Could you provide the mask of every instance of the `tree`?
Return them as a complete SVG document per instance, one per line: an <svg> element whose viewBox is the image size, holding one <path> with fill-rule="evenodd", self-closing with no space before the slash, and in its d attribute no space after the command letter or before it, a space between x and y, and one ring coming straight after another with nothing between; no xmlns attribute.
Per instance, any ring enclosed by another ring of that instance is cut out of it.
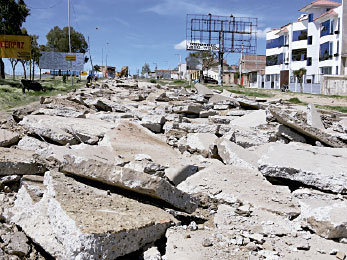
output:
<svg viewBox="0 0 347 260"><path fill-rule="evenodd" d="M145 63L142 68L142 70L141 74L143 75L147 73L151 72L151 70L149 64Z"/></svg>
<svg viewBox="0 0 347 260"><path fill-rule="evenodd" d="M306 75L307 70L305 68L301 68L301 69L294 71L293 72L294 76L296 76L297 77L299 82L300 82L300 92L303 93L303 80L305 73Z"/></svg>
<svg viewBox="0 0 347 260"><path fill-rule="evenodd" d="M29 14L29 10L25 4L24 0L0 0L0 31L2 34L15 35L21 35L21 28L23 23L25 22L26 18ZM5 66L1 57L0 59L0 78L5 79Z"/></svg>
<svg viewBox="0 0 347 260"><path fill-rule="evenodd" d="M94 68L95 71L100 72L101 70L100 66L99 65L95 65Z"/></svg>
<svg viewBox="0 0 347 260"><path fill-rule="evenodd" d="M206 68L207 72L209 68L216 64L218 64L218 61L216 61L216 57L217 58L215 53L211 51L202 51L200 52L192 52L188 55L191 57L200 58L202 61L202 69L205 70Z"/></svg>
<svg viewBox="0 0 347 260"><path fill-rule="evenodd" d="M47 40L47 44L46 45L47 51L65 52L69 52L69 46L68 27L63 27L65 28L61 29L57 26L54 27L54 28L50 30L46 36ZM83 34L80 33L76 31L71 27L71 51L74 53L85 53L88 49L88 45Z"/></svg>
<svg viewBox="0 0 347 260"><path fill-rule="evenodd" d="M40 48L37 41L39 37L38 35L32 35L31 38L31 44L32 52L31 50L32 66L32 74L30 70L30 75L32 75L32 79L34 79L35 75L35 65L38 65L39 63L39 59L41 55L40 52Z"/></svg>

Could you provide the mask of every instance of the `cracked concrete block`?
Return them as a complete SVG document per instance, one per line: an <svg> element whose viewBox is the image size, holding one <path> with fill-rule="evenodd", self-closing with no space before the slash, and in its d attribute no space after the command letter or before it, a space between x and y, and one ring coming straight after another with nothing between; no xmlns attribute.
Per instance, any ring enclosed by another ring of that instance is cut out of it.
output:
<svg viewBox="0 0 347 260"><path fill-rule="evenodd" d="M99 120L93 119L95 120L80 118L67 118L54 116L36 115L29 115L24 118L20 123L24 128L33 133L43 138L47 138L48 140L52 141L61 145L82 143L94 144L98 142L100 137L101 139L106 132L114 128L114 124Z"/></svg>
<svg viewBox="0 0 347 260"><path fill-rule="evenodd" d="M325 128L321 119L320 114L317 110L314 104L309 104L307 108L307 124L313 127L324 130Z"/></svg>
<svg viewBox="0 0 347 260"><path fill-rule="evenodd" d="M230 124L235 125L239 127L249 128L256 127L267 124L266 117L266 111L264 110L259 110L240 117L234 120L232 120Z"/></svg>
<svg viewBox="0 0 347 260"><path fill-rule="evenodd" d="M160 115L147 115L142 118L141 125L147 128L151 131L155 133L161 133L162 131L163 125L165 124L166 120L164 116Z"/></svg>
<svg viewBox="0 0 347 260"><path fill-rule="evenodd" d="M37 202L33 201L24 184L20 189L12 213L12 221L22 228L25 233L36 243L58 260L91 259L114 259L141 249L147 244L152 243L159 239L164 235L167 228L175 222L174 218L163 210L116 194L109 194L105 191L80 183L71 178L57 172L46 172L44 179L45 191L41 200Z"/></svg>
<svg viewBox="0 0 347 260"><path fill-rule="evenodd" d="M301 213L300 218L304 222L303 226L307 227L323 238L334 239L347 238L347 201L342 197L338 198L337 196L331 194L327 194L317 191L306 189L302 189L294 191L294 195L300 203Z"/></svg>
<svg viewBox="0 0 347 260"><path fill-rule="evenodd" d="M216 140L218 139L216 135L215 134L207 133L189 133L188 135L187 133L186 146L188 151L192 153L196 153L200 154L206 158L212 155L212 151Z"/></svg>
<svg viewBox="0 0 347 260"><path fill-rule="evenodd" d="M209 97L215 94L213 91L202 84L198 83L197 82L194 86L194 87L198 92L198 94L205 97Z"/></svg>
<svg viewBox="0 0 347 260"><path fill-rule="evenodd" d="M74 175L91 180L96 181L124 189L160 200L164 201L174 207L190 213L195 211L197 207L197 201L191 196L181 191L162 178L141 172L138 172L128 168L123 168L115 165L107 160L103 160L96 156L90 157L83 155L66 155L64 163L61 169L61 172Z"/></svg>
<svg viewBox="0 0 347 260"><path fill-rule="evenodd" d="M6 130L4 129L0 129L0 147L8 147L14 144L16 144L19 140L19 135L11 131Z"/></svg>
<svg viewBox="0 0 347 260"><path fill-rule="evenodd" d="M292 130L292 129L284 125L279 125L277 128L276 135L279 137L283 137L289 140L289 141L296 142L306 143L307 141L305 137Z"/></svg>
<svg viewBox="0 0 347 260"><path fill-rule="evenodd" d="M43 174L46 170L46 167L33 152L13 149L7 148L0 148L0 176L13 175Z"/></svg>
<svg viewBox="0 0 347 260"><path fill-rule="evenodd" d="M236 204L240 202L244 204L249 204L256 208L262 209L274 213L292 218L300 214L300 210L297 203L293 198L289 189L283 186L275 186L268 182L258 171L244 168L235 167L230 165L222 166L215 164L195 174L177 186L178 188L190 194L202 193L212 198L219 200L223 203Z"/></svg>
<svg viewBox="0 0 347 260"><path fill-rule="evenodd" d="M347 148L337 148L315 147L299 143L282 144L278 143L273 143L258 162L259 169L264 176L299 182L305 185L311 186L324 191L336 193L347 193Z"/></svg>
<svg viewBox="0 0 347 260"><path fill-rule="evenodd" d="M217 140L216 145L217 143L218 154L222 159L225 164L232 165L243 168L256 169L257 167L257 162L258 156L252 152L247 150L240 146L224 138L221 138Z"/></svg>

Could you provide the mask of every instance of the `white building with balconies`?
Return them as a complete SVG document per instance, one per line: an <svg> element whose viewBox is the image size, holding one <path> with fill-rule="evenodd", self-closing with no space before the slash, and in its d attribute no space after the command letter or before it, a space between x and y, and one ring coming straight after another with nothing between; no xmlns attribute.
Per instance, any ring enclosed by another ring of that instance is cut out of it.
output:
<svg viewBox="0 0 347 260"><path fill-rule="evenodd" d="M323 75L345 75L346 71L344 67L345 62L341 54L343 38L342 28L344 19L344 14L342 4L337 2L324 0L317 0L299 10L302 14L299 19L278 29L274 29L267 33L266 60L266 65L263 88L271 88L278 89L287 84L293 92L298 90L298 81L293 72L302 68L306 68L306 74L303 79L304 87L310 89L304 92L320 93L320 84Z"/></svg>

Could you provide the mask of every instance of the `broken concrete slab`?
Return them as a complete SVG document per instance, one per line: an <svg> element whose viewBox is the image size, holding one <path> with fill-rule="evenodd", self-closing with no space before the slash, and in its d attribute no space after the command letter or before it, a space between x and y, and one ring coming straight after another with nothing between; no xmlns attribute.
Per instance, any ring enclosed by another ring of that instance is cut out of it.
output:
<svg viewBox="0 0 347 260"><path fill-rule="evenodd" d="M132 200L116 194L109 194L105 191L94 188L78 182L57 172L47 172L44 179L45 189L43 197L39 202L33 201L25 186L20 189L13 210L12 221L22 228L32 240L57 259L114 259L138 250L147 244L152 243L159 239L174 220L168 213L161 209Z"/></svg>
<svg viewBox="0 0 347 260"><path fill-rule="evenodd" d="M12 145L17 143L18 142L20 137L19 134L13 132L5 129L0 129L0 147L10 147Z"/></svg>
<svg viewBox="0 0 347 260"><path fill-rule="evenodd" d="M191 105L187 105L177 106L173 107L173 112L179 114L195 115L199 115L200 113L203 109L201 105L193 104L189 104Z"/></svg>
<svg viewBox="0 0 347 260"><path fill-rule="evenodd" d="M198 83L197 82L194 86L196 90L197 90L199 95L206 97L209 97L215 94L214 92L202 84Z"/></svg>
<svg viewBox="0 0 347 260"><path fill-rule="evenodd" d="M61 145L82 143L95 144L103 137L106 132L114 128L114 124L99 120L94 119L94 120L89 119L77 118L68 118L52 116L38 115L29 115L24 118L20 123L23 127L34 134L50 141Z"/></svg>
<svg viewBox="0 0 347 260"><path fill-rule="evenodd" d="M347 145L340 141L336 138L326 133L319 129L309 126L301 121L294 118L288 115L288 113L281 112L280 110L273 108L268 109L278 122L291 128L304 135L312 139L320 142L328 146L337 148L346 147L347 147Z"/></svg>
<svg viewBox="0 0 347 260"><path fill-rule="evenodd" d="M98 156L84 154L81 152L77 155L66 155L65 158L64 164L61 169L63 173L75 175L84 178L114 186L137 193L141 194L160 200L164 201L176 208L190 213L195 211L197 207L197 202L194 198L171 185L169 182L162 178L144 173L145 172L138 172L128 168L123 168L115 165L112 161L106 160ZM89 153L89 150L84 152Z"/></svg>
<svg viewBox="0 0 347 260"><path fill-rule="evenodd" d="M321 119L320 115L314 105L315 104L309 104L307 108L307 124L315 128L321 129L324 130L325 128Z"/></svg>
<svg viewBox="0 0 347 260"><path fill-rule="evenodd" d="M276 134L278 137L285 138L287 142L298 142L305 143L307 142L306 138L290 128L284 125L279 125L277 128Z"/></svg>
<svg viewBox="0 0 347 260"><path fill-rule="evenodd" d="M300 204L301 212L300 219L304 221L303 226L308 228L323 238L334 239L347 238L347 221L346 217L347 213L347 201L343 197L337 198L337 196L307 189L295 190L293 194Z"/></svg>
<svg viewBox="0 0 347 260"><path fill-rule="evenodd" d="M343 148L337 148L315 147L299 143L282 144L280 143L273 143L268 150L258 162L259 169L264 176L299 182L304 185L311 186L324 191L339 193L347 193L347 172L346 168L347 162L347 149Z"/></svg>
<svg viewBox="0 0 347 260"><path fill-rule="evenodd" d="M257 167L257 162L258 156L252 152L247 150L244 148L224 138L219 138L216 143L218 151L218 154L225 164L232 165L242 168L256 169Z"/></svg>
<svg viewBox="0 0 347 260"><path fill-rule="evenodd" d="M266 117L266 111L264 110L259 110L240 117L234 120L232 120L230 124L246 128L257 127L261 125L267 124Z"/></svg>
<svg viewBox="0 0 347 260"><path fill-rule="evenodd" d="M300 209L298 208L298 204L293 198L289 189L283 186L275 186L268 182L258 171L254 170L227 165L227 166L213 165L201 171L200 171L177 186L178 188L188 193L193 194L200 193L205 194L210 197L221 201L221 203L236 204L240 202L244 204L249 204L256 208L263 209L268 211L274 213L292 218L300 214Z"/></svg>
<svg viewBox="0 0 347 260"><path fill-rule="evenodd" d="M147 115L142 118L141 125L147 128L151 131L155 133L161 133L162 131L163 125L165 124L166 120L164 116L160 115Z"/></svg>
<svg viewBox="0 0 347 260"><path fill-rule="evenodd" d="M33 152L29 151L18 150L9 148L0 148L0 176L13 175L20 175L41 174L47 170L45 166Z"/></svg>
<svg viewBox="0 0 347 260"><path fill-rule="evenodd" d="M250 109L257 110L262 108L262 104L261 106L258 102L243 98L236 98L237 102L239 103L242 108L246 109Z"/></svg>
<svg viewBox="0 0 347 260"><path fill-rule="evenodd" d="M212 155L212 151L215 143L218 137L214 134L208 133L188 133L186 139L186 147L188 151L192 153L196 153L200 154L205 157L208 157Z"/></svg>

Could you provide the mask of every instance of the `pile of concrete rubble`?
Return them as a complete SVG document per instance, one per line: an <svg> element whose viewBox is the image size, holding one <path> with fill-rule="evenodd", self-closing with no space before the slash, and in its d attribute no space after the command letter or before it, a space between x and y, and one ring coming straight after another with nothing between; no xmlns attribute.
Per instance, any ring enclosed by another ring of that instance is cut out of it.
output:
<svg viewBox="0 0 347 260"><path fill-rule="evenodd" d="M347 115L318 110L314 107L293 106L281 100L250 99L227 91L211 90L198 83L194 89L168 85L163 86L146 82L106 80L96 87L79 89L67 95L50 98L42 97L39 103L16 109L10 114L0 115L0 259L144 259L148 260L207 259L346 259L347 250Z"/></svg>

